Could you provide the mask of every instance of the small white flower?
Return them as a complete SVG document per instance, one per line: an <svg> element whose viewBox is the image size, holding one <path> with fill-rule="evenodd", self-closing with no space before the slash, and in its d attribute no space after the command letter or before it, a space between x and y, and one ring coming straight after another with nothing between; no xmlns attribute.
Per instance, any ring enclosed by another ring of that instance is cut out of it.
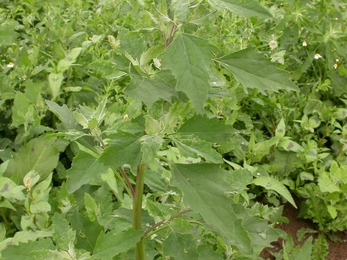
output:
<svg viewBox="0 0 347 260"><path fill-rule="evenodd" d="M323 57L318 53L316 53L314 57L314 59L318 59L317 60Z"/></svg>
<svg viewBox="0 0 347 260"><path fill-rule="evenodd" d="M269 45L271 49L275 49L278 45L277 41L273 40L272 39L269 43Z"/></svg>
<svg viewBox="0 0 347 260"><path fill-rule="evenodd" d="M8 68L13 68L14 67L14 63L13 62L9 62L7 65Z"/></svg>
<svg viewBox="0 0 347 260"><path fill-rule="evenodd" d="M304 40L302 44L304 47L307 46L307 42Z"/></svg>
<svg viewBox="0 0 347 260"><path fill-rule="evenodd" d="M339 61L338 57L337 59L334 60L338 63Z"/></svg>
<svg viewBox="0 0 347 260"><path fill-rule="evenodd" d="M335 70L336 68L337 70L338 65L336 62L333 66Z"/></svg>

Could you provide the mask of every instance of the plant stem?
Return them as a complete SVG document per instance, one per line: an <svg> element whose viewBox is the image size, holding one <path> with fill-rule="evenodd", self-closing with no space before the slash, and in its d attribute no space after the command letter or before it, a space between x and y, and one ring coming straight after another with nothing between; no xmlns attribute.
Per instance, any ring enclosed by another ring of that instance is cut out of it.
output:
<svg viewBox="0 0 347 260"><path fill-rule="evenodd" d="M137 169L136 183L135 194L133 200L132 225L134 229L135 230L141 230L142 216L142 203L144 184L144 164L141 160L140 162ZM137 243L135 250L135 259L138 260L145 260L145 258L144 237L142 237L140 242Z"/></svg>
<svg viewBox="0 0 347 260"><path fill-rule="evenodd" d="M145 231L144 236L145 238L149 233L149 232L160 226L168 221L169 220L164 220L160 221L156 223L150 227ZM187 210L183 210L173 215L168 219L171 220L178 217L183 214L187 213L191 211L191 209L185 209Z"/></svg>

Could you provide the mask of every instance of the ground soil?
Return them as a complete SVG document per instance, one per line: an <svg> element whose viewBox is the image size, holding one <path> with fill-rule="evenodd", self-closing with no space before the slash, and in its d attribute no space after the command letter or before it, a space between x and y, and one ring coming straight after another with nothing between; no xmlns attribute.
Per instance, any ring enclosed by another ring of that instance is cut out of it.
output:
<svg viewBox="0 0 347 260"><path fill-rule="evenodd" d="M300 244L297 239L296 234L297 230L301 228L315 228L315 225L311 222L307 220L301 219L297 219L298 214L299 210L294 208L291 204L286 204L284 208L283 215L289 219L289 224L281 224L277 226L292 236L296 245ZM329 241L329 254L327 260L347 260L347 229L345 232L341 232L337 234L343 242L337 242ZM275 257L270 252L279 252L282 248L282 240L280 239L277 241L272 243L273 247L264 249L261 254L261 257L268 260L275 260Z"/></svg>

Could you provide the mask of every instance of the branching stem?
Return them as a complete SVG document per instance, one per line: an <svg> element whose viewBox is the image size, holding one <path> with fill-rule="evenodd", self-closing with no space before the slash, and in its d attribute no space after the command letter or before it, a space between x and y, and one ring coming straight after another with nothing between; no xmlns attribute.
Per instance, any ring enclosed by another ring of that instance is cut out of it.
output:
<svg viewBox="0 0 347 260"><path fill-rule="evenodd" d="M141 160L140 162L137 169L136 184L135 193L133 199L132 225L135 231L136 230L141 230L142 216L142 201L143 197L144 181L144 164ZM145 258L144 237L142 237L140 241L140 242L137 243L135 250L135 259L138 260L145 260Z"/></svg>

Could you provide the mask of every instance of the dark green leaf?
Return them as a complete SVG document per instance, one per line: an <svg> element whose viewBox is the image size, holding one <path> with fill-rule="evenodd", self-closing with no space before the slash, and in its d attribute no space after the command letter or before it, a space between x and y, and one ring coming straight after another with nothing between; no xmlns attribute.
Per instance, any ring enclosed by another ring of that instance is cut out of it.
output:
<svg viewBox="0 0 347 260"><path fill-rule="evenodd" d="M7 25L2 24L0 30L0 46L3 45L13 45L15 41L18 36L18 35L14 30L14 26L9 24Z"/></svg>
<svg viewBox="0 0 347 260"><path fill-rule="evenodd" d="M59 119L61 122L61 126L62 130L78 129L82 129L81 128L76 120L73 115L73 113L65 104L61 106L60 107L57 103L47 100L46 101L50 111L54 113Z"/></svg>
<svg viewBox="0 0 347 260"><path fill-rule="evenodd" d="M216 118L208 118L205 116L196 115L188 120L182 125L178 131L179 134L183 135L187 135L198 136L199 138L208 142L216 143L221 143L225 142L228 138L232 136L235 131L233 127L229 125L226 125L220 121Z"/></svg>
<svg viewBox="0 0 347 260"><path fill-rule="evenodd" d="M165 256L175 257L173 258L175 259L186 260L198 260L198 257L196 239L190 234L181 234L172 232L165 240L163 243L163 251Z"/></svg>
<svg viewBox="0 0 347 260"><path fill-rule="evenodd" d="M129 164L132 168L132 169L136 169L137 166L140 161L141 157L141 147L140 136L124 132L120 132L111 136L110 137L109 146L106 148L100 157L100 161L105 165L110 166L117 168L125 164Z"/></svg>
<svg viewBox="0 0 347 260"><path fill-rule="evenodd" d="M25 145L15 154L13 159L10 160L9 165L7 171L7 175L11 177L16 183L20 183L28 172L32 170L36 171L41 177L41 179L45 179L53 170L57 166L59 158L59 153L62 147L59 146L66 146L66 142L58 139L54 137L50 138L46 138L42 136L41 137L33 139Z"/></svg>
<svg viewBox="0 0 347 260"><path fill-rule="evenodd" d="M269 176L260 176L260 177L253 179L252 183L263 187L269 190L273 190L280 194L282 196L296 208L298 208L297 207L291 195L288 190L281 182L274 178Z"/></svg>
<svg viewBox="0 0 347 260"><path fill-rule="evenodd" d="M237 14L238 15L242 15L248 17L254 17L271 18L271 14L263 7L256 1L252 0L242 1L244 0L208 0L208 1L211 5L217 9L221 10L225 10L226 9L233 13Z"/></svg>
<svg viewBox="0 0 347 260"><path fill-rule="evenodd" d="M206 222L218 229L218 230L226 240L227 243L236 246L242 251L251 251L251 241L246 230L242 226L242 220L237 218L232 208L232 202L226 196L226 191L230 190L230 184L225 181L229 173L221 169L218 165L208 164L192 164L188 165L180 164L175 164L173 171L173 184L181 189L184 195L184 202L191 207L193 211L200 213Z"/></svg>
<svg viewBox="0 0 347 260"><path fill-rule="evenodd" d="M171 87L171 86L155 80L141 76L132 65L130 71L131 81L124 91L124 93L135 99L144 103L150 108L153 104L153 103L161 99L171 102L171 98L174 96L177 96L175 89Z"/></svg>
<svg viewBox="0 0 347 260"><path fill-rule="evenodd" d="M281 90L288 90L299 91L298 87L288 79L286 72L277 68L275 64L271 63L268 59L265 59L262 54L257 53L253 48L249 48L225 56L217 59L220 64L232 73L233 73L236 79L242 84L245 89L252 88L258 89L260 92L264 93L268 90L276 91Z"/></svg>
<svg viewBox="0 0 347 260"><path fill-rule="evenodd" d="M144 232L139 230L136 231L132 229L128 229L128 230L123 232L119 232L111 231L105 234L102 231L99 236L94 250L93 257L97 259L110 259L120 253L126 252L135 247L135 246L140 240Z"/></svg>
<svg viewBox="0 0 347 260"><path fill-rule="evenodd" d="M212 148L212 144L202 140L194 138L188 138L184 139L173 139L178 149L179 149L183 156L187 157L191 157L195 158L199 156L205 158L206 162L213 163L221 163L223 162L222 157L217 151Z"/></svg>
<svg viewBox="0 0 347 260"><path fill-rule="evenodd" d="M79 189L83 185L88 184L91 180L100 179L101 174L106 173L108 168L99 162L97 157L96 158L90 154L83 151L79 151L77 155L73 160L71 167L67 170L67 186L68 192L72 193Z"/></svg>
<svg viewBox="0 0 347 260"><path fill-rule="evenodd" d="M211 53L218 50L216 47L210 44L205 40L189 34L181 34L171 43L162 56L163 60L163 68L171 70L172 74L176 77L177 82L176 89L183 92L191 99L192 103L199 113L202 114L204 110L204 104L207 98L207 94L211 87L209 83L210 75L210 66L212 63L212 58Z"/></svg>

